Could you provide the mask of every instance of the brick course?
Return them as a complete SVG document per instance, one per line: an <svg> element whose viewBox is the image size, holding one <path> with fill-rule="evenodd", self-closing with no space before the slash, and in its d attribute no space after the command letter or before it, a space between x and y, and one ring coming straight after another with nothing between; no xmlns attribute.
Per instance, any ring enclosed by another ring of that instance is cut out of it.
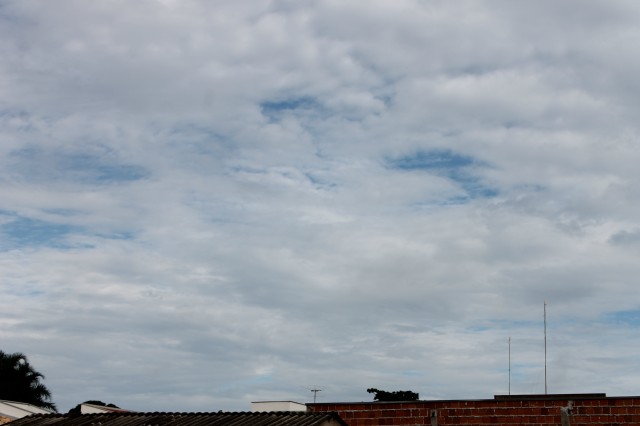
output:
<svg viewBox="0 0 640 426"><path fill-rule="evenodd" d="M435 411L437 426L490 425L502 426L525 425L547 426L552 425L562 425L562 409L569 413L565 418L570 426L579 426L596 425L602 426L625 425L640 425L640 397L607 397L603 394L561 394L559 395L541 395L497 396L491 400L420 401L404 402L322 403L308 404L310 411L318 412L335 411L351 426L400 426L433 425L431 414Z"/></svg>

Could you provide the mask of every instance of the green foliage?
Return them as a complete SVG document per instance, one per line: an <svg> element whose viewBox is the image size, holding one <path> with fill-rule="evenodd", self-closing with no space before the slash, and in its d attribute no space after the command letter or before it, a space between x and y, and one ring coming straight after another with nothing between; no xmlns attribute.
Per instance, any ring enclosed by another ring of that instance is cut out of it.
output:
<svg viewBox="0 0 640 426"><path fill-rule="evenodd" d="M367 389L367 393L374 393L374 401L413 401L419 399L419 394L415 392L411 391L394 391L390 392L374 388Z"/></svg>
<svg viewBox="0 0 640 426"><path fill-rule="evenodd" d="M10 354L0 351L0 399L5 400L28 403L57 412L57 408L51 400L51 394L49 390L41 381L45 376L38 372L33 368L24 354L20 353L16 353Z"/></svg>

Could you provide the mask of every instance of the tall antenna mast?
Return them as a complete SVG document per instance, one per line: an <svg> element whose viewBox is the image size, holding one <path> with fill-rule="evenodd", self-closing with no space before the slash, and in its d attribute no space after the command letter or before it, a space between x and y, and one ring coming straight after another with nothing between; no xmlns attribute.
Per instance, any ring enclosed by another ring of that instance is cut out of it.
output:
<svg viewBox="0 0 640 426"><path fill-rule="evenodd" d="M316 399L318 391L319 392L323 390L316 387L313 387L313 388L309 390L312 392L314 396L313 399L314 404L316 403Z"/></svg>
<svg viewBox="0 0 640 426"><path fill-rule="evenodd" d="M547 329L546 310L546 306L547 304L545 299L544 304L544 380L545 396L547 393Z"/></svg>
<svg viewBox="0 0 640 426"><path fill-rule="evenodd" d="M511 395L511 336L509 336L508 341L508 394Z"/></svg>

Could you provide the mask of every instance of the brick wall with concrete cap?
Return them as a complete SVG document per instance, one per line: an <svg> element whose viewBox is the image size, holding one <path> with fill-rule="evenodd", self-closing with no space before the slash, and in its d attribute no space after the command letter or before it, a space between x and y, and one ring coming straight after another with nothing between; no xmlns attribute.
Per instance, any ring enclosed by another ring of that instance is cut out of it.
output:
<svg viewBox="0 0 640 426"><path fill-rule="evenodd" d="M392 426L427 425L433 426L486 425L506 426L521 425L550 425L573 426L602 425L640 425L640 396L620 397L608 397L604 394L552 394L548 395L524 395L496 396L492 399L478 400L447 400L395 402L370 402L324 403L308 404L311 412L321 412L328 411L337 412L343 420L351 426L375 426L379 425Z"/></svg>

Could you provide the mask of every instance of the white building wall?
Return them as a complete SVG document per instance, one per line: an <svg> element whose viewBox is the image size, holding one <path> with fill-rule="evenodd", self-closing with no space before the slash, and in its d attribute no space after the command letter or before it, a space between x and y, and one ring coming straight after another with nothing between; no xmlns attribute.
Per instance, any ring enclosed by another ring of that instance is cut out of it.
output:
<svg viewBox="0 0 640 426"><path fill-rule="evenodd" d="M121 412L125 412L130 411L119 408L110 407L91 404L84 403L80 405L81 414L87 414L106 413Z"/></svg>
<svg viewBox="0 0 640 426"><path fill-rule="evenodd" d="M48 410L35 406L31 404L4 400L0 400L0 415L14 419L21 418L33 414L51 414L52 412Z"/></svg>
<svg viewBox="0 0 640 426"><path fill-rule="evenodd" d="M261 401L257 402L251 402L251 412L268 412L283 411L306 412L307 410L306 404L303 404L291 401Z"/></svg>

